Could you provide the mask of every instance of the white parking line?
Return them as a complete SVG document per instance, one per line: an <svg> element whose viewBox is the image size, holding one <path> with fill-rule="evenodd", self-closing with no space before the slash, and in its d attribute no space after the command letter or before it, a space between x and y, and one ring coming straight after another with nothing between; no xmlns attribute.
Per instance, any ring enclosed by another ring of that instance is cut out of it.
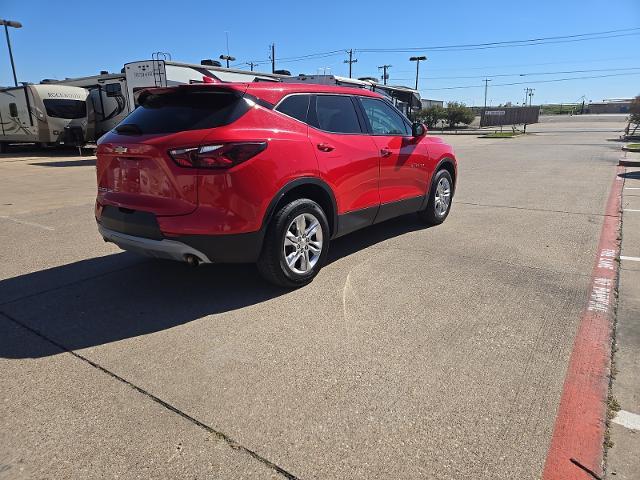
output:
<svg viewBox="0 0 640 480"><path fill-rule="evenodd" d="M624 256L620 256L620 259L623 260L635 261L640 262L640 257Z"/></svg>
<svg viewBox="0 0 640 480"><path fill-rule="evenodd" d="M640 190L640 187L626 187L623 189L628 190Z"/></svg>
<svg viewBox="0 0 640 480"><path fill-rule="evenodd" d="M640 209L624 209L625 212L640 212Z"/></svg>
<svg viewBox="0 0 640 480"><path fill-rule="evenodd" d="M640 415L629 412L628 411L620 410L612 421L627 428L634 430L640 430Z"/></svg>
<svg viewBox="0 0 640 480"><path fill-rule="evenodd" d="M16 219L8 216L0 216L1 219L4 219L20 224L34 227L39 228L50 231L56 230L52 227L44 225L37 223Z"/></svg>

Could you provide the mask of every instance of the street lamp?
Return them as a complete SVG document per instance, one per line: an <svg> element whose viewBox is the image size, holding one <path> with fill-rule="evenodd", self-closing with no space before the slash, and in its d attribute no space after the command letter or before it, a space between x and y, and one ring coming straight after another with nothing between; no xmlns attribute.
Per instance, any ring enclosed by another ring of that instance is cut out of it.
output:
<svg viewBox="0 0 640 480"><path fill-rule="evenodd" d="M419 67L419 65L420 61L424 61L427 60L427 56L413 56L408 60L417 62L416 63L416 75L415 86L415 90L418 90Z"/></svg>
<svg viewBox="0 0 640 480"><path fill-rule="evenodd" d="M220 55L219 59L220 58L222 60L226 60L226 67L229 68L229 62L231 61L235 61L236 59L235 57L228 55Z"/></svg>
<svg viewBox="0 0 640 480"><path fill-rule="evenodd" d="M9 52L13 75L15 87L19 86L18 85L14 62L12 52L9 34L8 31L8 27L18 28L22 28L22 24L19 22L1 19L0 20L0 24L4 26L6 38L7 43Z"/></svg>

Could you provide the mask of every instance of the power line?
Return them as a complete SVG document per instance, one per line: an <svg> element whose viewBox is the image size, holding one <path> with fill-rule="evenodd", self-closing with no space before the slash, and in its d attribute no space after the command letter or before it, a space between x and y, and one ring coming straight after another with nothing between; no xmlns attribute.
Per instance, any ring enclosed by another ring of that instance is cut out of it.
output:
<svg viewBox="0 0 640 480"><path fill-rule="evenodd" d="M421 47L387 48L374 48L342 49L281 58L277 59L281 63L286 63L317 59L340 55L349 50L365 53L375 53L390 52L403 53L421 50L438 51L459 51L526 46L593 40L640 35L640 27L595 32L567 35L535 38L523 40L511 40L473 44L461 44ZM255 65L259 65L271 63L270 59L263 60L254 60L250 61ZM244 63L237 63L232 66L242 65Z"/></svg>
<svg viewBox="0 0 640 480"><path fill-rule="evenodd" d="M623 73L603 75L592 76L570 77L557 79L547 80L528 81L497 84L492 85L494 86L507 86L529 84L550 83L555 82L575 80L590 79L611 77L640 75L640 71L635 73ZM429 91L440 90L452 90L457 89L480 88L485 86L480 84L478 85L457 86L433 88L424 89Z"/></svg>
<svg viewBox="0 0 640 480"><path fill-rule="evenodd" d="M487 78L506 77L529 76L544 75L567 74L577 73L600 72L627 71L640 70L640 67L629 67L625 68L621 67L619 68L595 69L562 71L548 72L530 72L524 73L502 74L491 74L482 76L478 75L472 76L456 76L434 77L421 77L419 78L427 80L462 79ZM407 81L411 79L407 78L398 78L394 77L394 80L403 80Z"/></svg>
<svg viewBox="0 0 640 480"><path fill-rule="evenodd" d="M302 56L294 57L286 57L278 58L278 63L290 63L308 60L320 59L344 54L344 50L338 50L336 51L326 52L306 55ZM264 60L254 60L251 62L255 65L262 65L271 63L271 59L266 59ZM233 64L232 66L237 66L242 65L248 62Z"/></svg>
<svg viewBox="0 0 640 480"><path fill-rule="evenodd" d="M465 44L419 47L376 48L362 49L356 49L360 52L393 52L404 53L419 50L444 51L459 50L471 50L493 48L498 48L555 43L560 43L619 37L622 36L640 35L640 26L634 28L622 29L588 33L548 37L544 37L522 40L510 40L504 41L473 44Z"/></svg>
<svg viewBox="0 0 640 480"><path fill-rule="evenodd" d="M440 72L476 70L481 70L485 71L492 68L517 68L537 66L556 65L581 64L610 62L620 60L637 60L637 56L625 56L623 57L612 57L595 59L581 60L576 61L574 60L568 60L549 62L536 63L518 64L511 64L493 65L489 66L485 65L481 66L468 66L453 68L440 68L431 69L431 71ZM396 73L413 73L413 70L396 70Z"/></svg>

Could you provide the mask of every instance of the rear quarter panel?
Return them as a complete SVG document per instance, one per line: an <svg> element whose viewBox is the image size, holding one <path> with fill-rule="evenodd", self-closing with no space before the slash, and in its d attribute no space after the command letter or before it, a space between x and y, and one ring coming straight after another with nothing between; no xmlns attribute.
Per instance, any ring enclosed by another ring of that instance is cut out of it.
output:
<svg viewBox="0 0 640 480"><path fill-rule="evenodd" d="M269 143L267 149L255 157L231 169L223 171L207 170L199 170L199 201L198 214L210 220L201 224L202 231L183 232L215 234L252 232L261 228L264 215L271 201L282 187L295 179L306 176L318 177L318 167L314 152L307 136L307 125L256 104L253 108L230 127L212 130L204 142L211 145L219 141L260 141L265 140Z"/></svg>

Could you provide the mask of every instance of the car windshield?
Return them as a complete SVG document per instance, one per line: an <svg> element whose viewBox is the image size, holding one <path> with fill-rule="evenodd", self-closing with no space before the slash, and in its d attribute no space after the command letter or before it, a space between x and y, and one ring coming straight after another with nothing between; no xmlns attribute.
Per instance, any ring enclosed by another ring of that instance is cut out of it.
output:
<svg viewBox="0 0 640 480"><path fill-rule="evenodd" d="M64 99L44 99L43 102L48 116L52 117L68 119L84 118L87 114L86 102L80 100Z"/></svg>

